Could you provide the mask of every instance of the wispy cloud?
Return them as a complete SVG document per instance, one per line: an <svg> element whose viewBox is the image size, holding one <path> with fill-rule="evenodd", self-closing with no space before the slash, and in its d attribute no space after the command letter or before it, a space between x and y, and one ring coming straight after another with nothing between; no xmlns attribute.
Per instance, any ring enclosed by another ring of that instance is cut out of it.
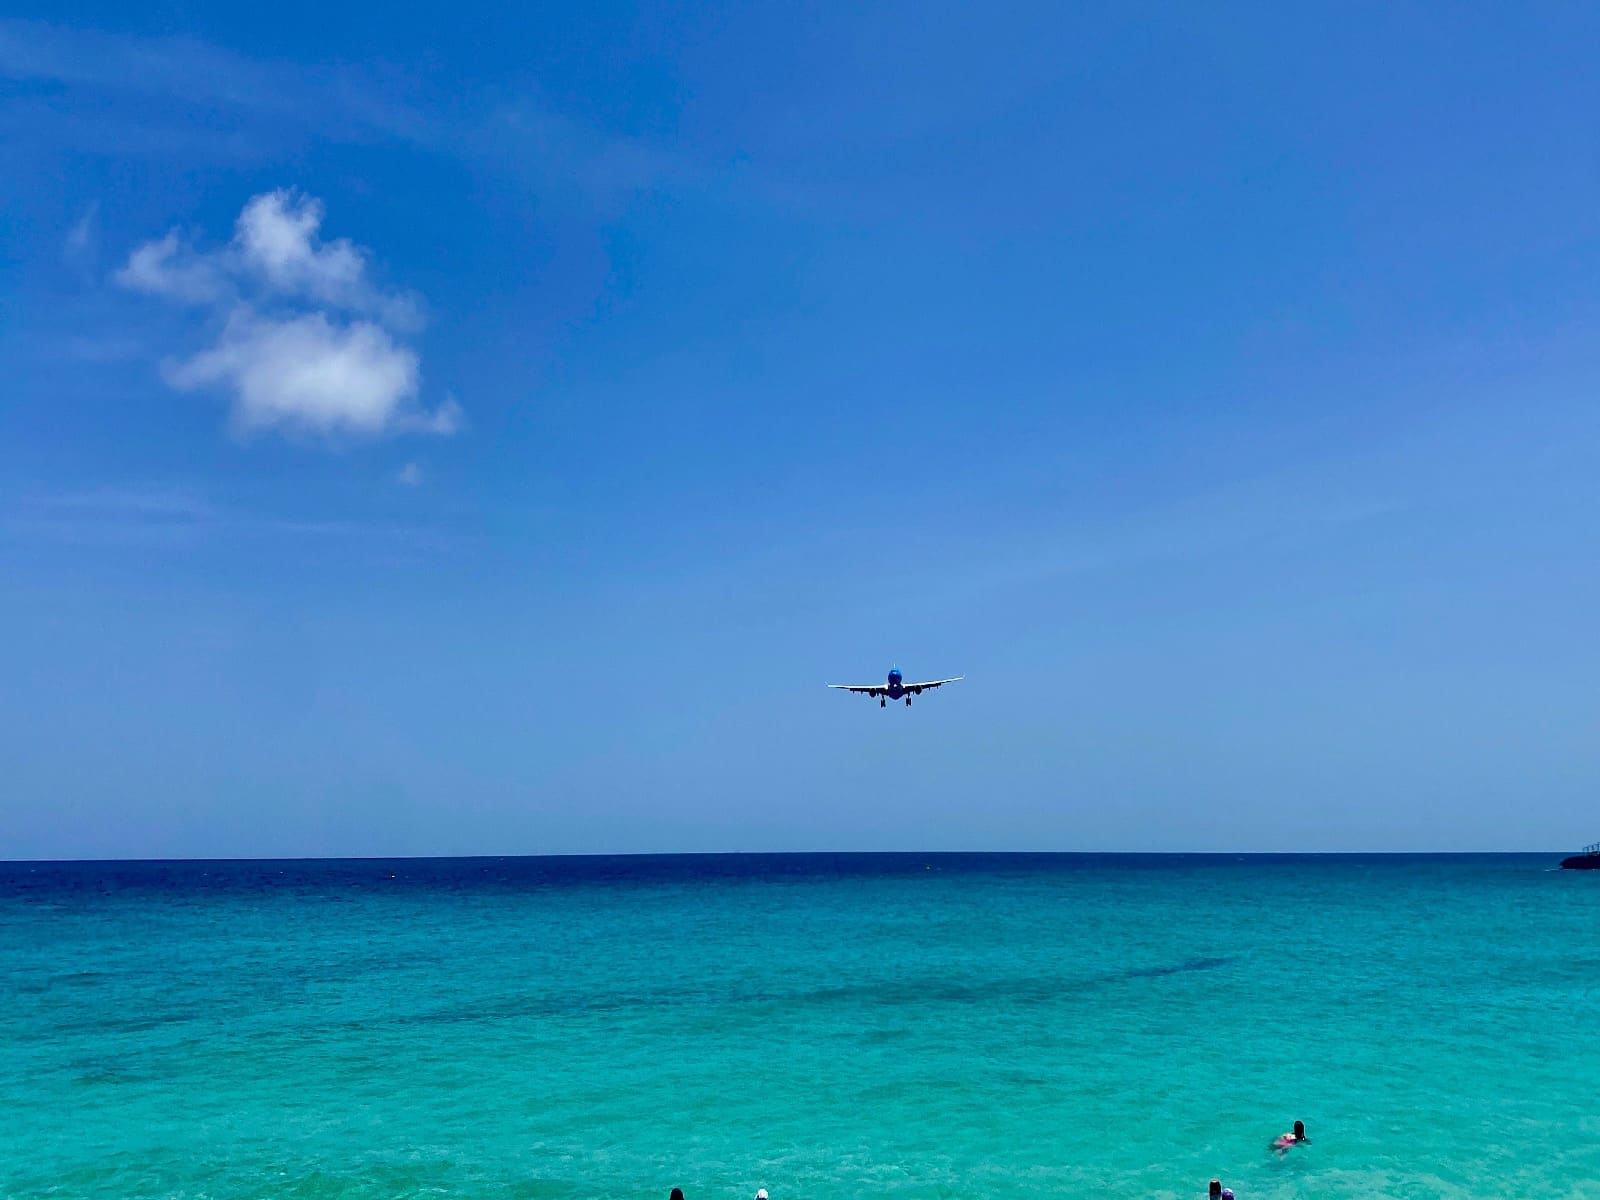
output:
<svg viewBox="0 0 1600 1200"><path fill-rule="evenodd" d="M42 22L0 18L0 76L22 83L63 84L82 89L165 98L187 105L253 111L341 130L348 135L380 133L414 138L426 131L428 123L410 106L372 91L351 89L351 74L255 60L188 36L145 37L57 27Z"/></svg>
<svg viewBox="0 0 1600 1200"><path fill-rule="evenodd" d="M1374 491L1371 484L1345 479L1342 463L1313 470L1305 467L1296 475L1273 473L1216 485L1116 519L1067 524L1043 533L1037 531L985 547L987 564L952 582L944 592L946 599L968 601L977 596L1054 584L1074 575L1112 573L1136 567L1193 562L1247 553L1268 554L1334 537L1354 527L1383 522L1407 507L1386 490Z"/></svg>
<svg viewBox="0 0 1600 1200"><path fill-rule="evenodd" d="M573 194L603 208L641 191L688 184L702 175L669 147L608 131L552 110L530 97L432 96L414 78L345 64L303 64L253 59L190 37L145 37L65 29L34 21L0 19L0 78L21 85L0 103L0 133L9 128L21 133L44 126L98 154L191 154L207 149L224 158L267 160L305 138L362 143L396 140L526 182L546 195Z"/></svg>
<svg viewBox="0 0 1600 1200"><path fill-rule="evenodd" d="M408 487L417 487L423 482L423 473L421 467L416 462L410 462L403 466L397 475L397 482Z"/></svg>
<svg viewBox="0 0 1600 1200"><path fill-rule="evenodd" d="M190 491L168 488L104 488L64 493L41 493L6 499L0 506L0 532L9 538L72 545L111 545L149 547L180 547L193 544L219 525L220 515L208 502Z"/></svg>
<svg viewBox="0 0 1600 1200"><path fill-rule="evenodd" d="M101 488L70 492L35 495L21 502L19 507L36 515L122 515L144 520L202 521L216 519L216 509L206 500L190 490L170 487L148 488Z"/></svg>
<svg viewBox="0 0 1600 1200"><path fill-rule="evenodd" d="M63 243L63 252L69 262L86 266L94 256L97 240L97 221L99 206L97 201L90 204L69 230Z"/></svg>
<svg viewBox="0 0 1600 1200"><path fill-rule="evenodd" d="M210 259L194 255L181 246L176 229L159 239L140 246L133 251L128 262L117 274L117 282L129 289L191 304L206 304L219 302L227 296L227 279Z"/></svg>
<svg viewBox="0 0 1600 1200"><path fill-rule="evenodd" d="M320 436L374 436L410 432L448 435L460 429L463 413L452 398L430 411L419 407L420 360L416 351L396 340L395 334L416 331L422 324L422 305L415 295L376 287L369 278L367 252L346 238L324 243L319 236L324 209L318 200L281 190L252 197L239 216L231 243L206 252L188 245L175 230L135 249L116 279L123 287L169 301L199 307L223 324L211 347L167 365L165 378L177 390L219 389L233 397L233 427L243 434L272 430Z"/></svg>
<svg viewBox="0 0 1600 1200"><path fill-rule="evenodd" d="M601 134L589 126L523 101L497 107L471 130L463 149L484 161L497 161L500 168L543 184L555 184L604 203L617 202L635 194L692 183L700 178L700 173L667 149L635 139Z"/></svg>
<svg viewBox="0 0 1600 1200"><path fill-rule="evenodd" d="M137 339L129 336L112 334L103 336L74 336L67 339L64 346L65 353L78 361L96 364L107 364L125 362L138 358L144 353L143 343Z"/></svg>
<svg viewBox="0 0 1600 1200"><path fill-rule="evenodd" d="M216 503L200 492L184 487L139 486L50 493L40 492L0 500L0 536L74 545L161 546L187 549L217 538L274 537L297 539L374 541L391 547L401 543L413 549L439 549L451 540L437 530L391 522L274 515Z"/></svg>

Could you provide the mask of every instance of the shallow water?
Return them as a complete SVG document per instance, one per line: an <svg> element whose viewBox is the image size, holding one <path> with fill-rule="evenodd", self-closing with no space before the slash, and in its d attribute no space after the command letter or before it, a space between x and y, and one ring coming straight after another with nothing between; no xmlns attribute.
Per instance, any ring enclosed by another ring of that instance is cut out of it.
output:
<svg viewBox="0 0 1600 1200"><path fill-rule="evenodd" d="M4 1197L346 1198L667 1196L818 1197L1200 1197L1213 1174L1246 1197L1572 1197L1600 1195L1600 875L1551 872L1556 856L1368 857L822 856L0 866L0 1159ZM1313 1142L1279 1159L1265 1148L1297 1116Z"/></svg>

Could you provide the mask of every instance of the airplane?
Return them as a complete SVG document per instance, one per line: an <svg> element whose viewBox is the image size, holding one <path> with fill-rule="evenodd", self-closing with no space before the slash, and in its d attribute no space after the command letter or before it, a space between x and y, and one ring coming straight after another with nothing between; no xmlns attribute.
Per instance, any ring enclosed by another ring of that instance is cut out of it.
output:
<svg viewBox="0 0 1600 1200"><path fill-rule="evenodd" d="M889 669L886 685L847 685L831 684L827 687L880 698L880 708L887 706L885 697L898 700L903 697L907 706L911 705L913 695L920 695L922 691L932 689L965 678L961 676L937 680L907 683L903 682L903 675L898 667L893 666Z"/></svg>

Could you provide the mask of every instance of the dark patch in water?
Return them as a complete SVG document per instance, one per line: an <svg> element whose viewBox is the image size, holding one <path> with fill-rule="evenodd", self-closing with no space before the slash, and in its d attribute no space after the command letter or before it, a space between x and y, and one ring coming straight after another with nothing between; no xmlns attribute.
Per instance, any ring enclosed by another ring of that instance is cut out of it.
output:
<svg viewBox="0 0 1600 1200"><path fill-rule="evenodd" d="M1234 960L1224 957L1200 957L1190 959L1178 964L1172 965L1130 969L1113 976L1108 976L1107 980L1160 977L1190 972L1217 969Z"/></svg>
<svg viewBox="0 0 1600 1200"><path fill-rule="evenodd" d="M1216 969L1235 961L1232 957L1197 957L1174 964L1129 969L1089 978L1053 976L969 982L947 976L910 985L904 981L882 981L826 987L788 996L775 995L763 998L776 1003L824 1003L862 999L887 1005L902 1004L909 1000L959 1004L983 1004L998 1000L1024 1004L1048 1004L1067 994L1144 978L1157 978Z"/></svg>
<svg viewBox="0 0 1600 1200"><path fill-rule="evenodd" d="M112 1068L104 1068L83 1073L74 1079L74 1083L81 1086L112 1085L128 1082L134 1078L131 1073Z"/></svg>
<svg viewBox="0 0 1600 1200"><path fill-rule="evenodd" d="M867 1044L882 1044L900 1040L909 1036L911 1031L905 1028L895 1028L891 1029L869 1029L862 1032L860 1040Z"/></svg>
<svg viewBox="0 0 1600 1200"><path fill-rule="evenodd" d="M707 1011L729 1005L742 1011L757 1005L784 1007L864 1002L890 1009L910 1003L987 1004L997 1001L1024 1006L1046 1006L1071 995L1143 978L1159 978L1219 968L1236 960L1228 957L1197 957L1173 964L1134 968L1093 977L1048 976L972 981L949 976L915 982L891 980L846 983L799 992L745 991L697 987L670 987L643 992L607 994L549 991L499 996L464 1008L456 1005L432 1006L413 1012L391 1012L355 1019L313 1021L295 1028L298 1033L370 1028L510 1022L638 1010L691 1008ZM127 1032L188 1019L186 1014L159 1019L135 1018L98 1022L99 1028ZM887 1042L906 1035L904 1029L863 1030L862 1041ZM276 1040L288 1031L276 1027L249 1035L250 1039Z"/></svg>
<svg viewBox="0 0 1600 1200"><path fill-rule="evenodd" d="M92 971L81 971L76 972L16 980L14 990L23 995L38 995L46 993L57 987L74 987L97 986L109 979L107 973Z"/></svg>

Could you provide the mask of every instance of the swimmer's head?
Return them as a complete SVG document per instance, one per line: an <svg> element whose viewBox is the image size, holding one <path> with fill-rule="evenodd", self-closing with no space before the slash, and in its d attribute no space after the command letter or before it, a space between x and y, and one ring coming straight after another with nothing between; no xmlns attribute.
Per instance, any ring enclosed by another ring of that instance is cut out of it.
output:
<svg viewBox="0 0 1600 1200"><path fill-rule="evenodd" d="M1223 1193L1221 1184L1219 1179L1212 1179L1209 1184L1208 1195L1209 1198L1216 1198L1221 1197Z"/></svg>
<svg viewBox="0 0 1600 1200"><path fill-rule="evenodd" d="M684 1200L684 1196L681 1188L674 1187L671 1191L669 1200Z"/></svg>
<svg viewBox="0 0 1600 1200"><path fill-rule="evenodd" d="M1221 1193L1221 1200L1234 1200L1234 1194L1232 1189L1224 1188Z"/></svg>
<svg viewBox="0 0 1600 1200"><path fill-rule="evenodd" d="M1307 1140L1305 1128L1303 1121L1295 1120L1293 1127L1293 1132L1297 1141L1302 1141Z"/></svg>

